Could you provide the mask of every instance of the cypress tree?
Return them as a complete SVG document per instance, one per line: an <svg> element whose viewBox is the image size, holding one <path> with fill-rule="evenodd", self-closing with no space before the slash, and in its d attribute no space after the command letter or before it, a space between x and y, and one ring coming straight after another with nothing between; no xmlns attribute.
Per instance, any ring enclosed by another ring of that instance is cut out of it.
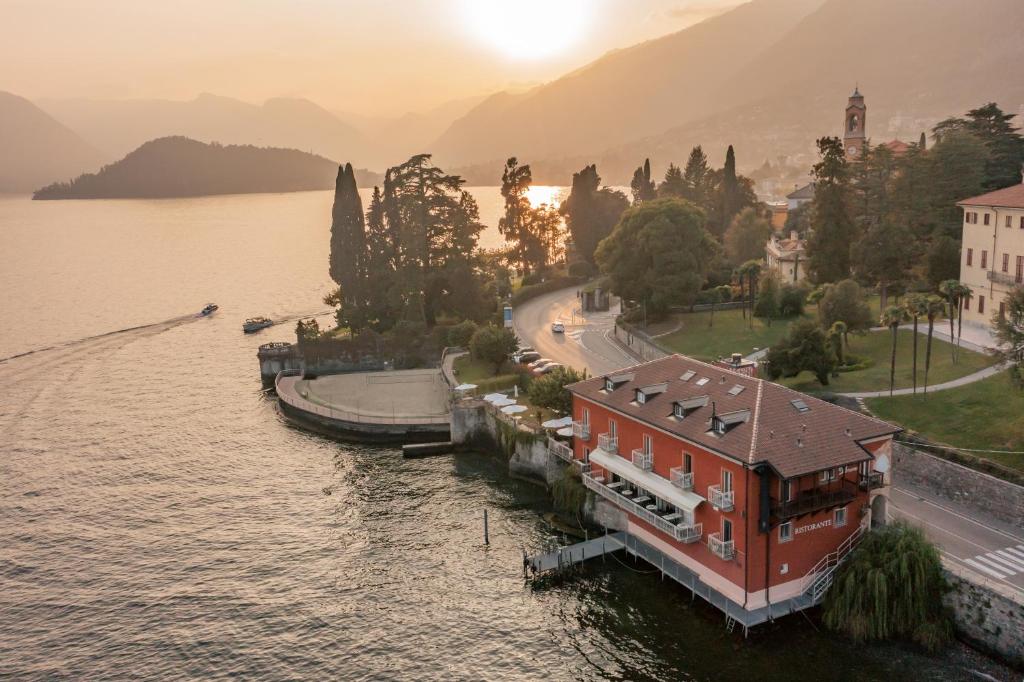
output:
<svg viewBox="0 0 1024 682"><path fill-rule="evenodd" d="M362 327L361 312L365 305L364 294L364 282L366 270L366 236L364 215L352 165L339 166L332 215L329 274L333 281L339 285L342 314L354 332Z"/></svg>
<svg viewBox="0 0 1024 682"><path fill-rule="evenodd" d="M722 187L723 191L722 222L723 232L725 227L729 226L739 209L739 185L736 170L735 152L733 146L729 145L723 170Z"/></svg>

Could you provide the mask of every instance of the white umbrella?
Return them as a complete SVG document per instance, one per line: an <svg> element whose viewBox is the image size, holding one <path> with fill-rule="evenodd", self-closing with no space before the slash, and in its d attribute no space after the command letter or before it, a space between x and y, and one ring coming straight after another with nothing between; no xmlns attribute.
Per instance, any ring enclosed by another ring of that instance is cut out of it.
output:
<svg viewBox="0 0 1024 682"><path fill-rule="evenodd" d="M522 405L513 404L508 406L503 407L501 411L506 414L514 414L524 412L528 409L527 407Z"/></svg>
<svg viewBox="0 0 1024 682"><path fill-rule="evenodd" d="M573 431L572 427L564 427L555 432L557 435L565 437L570 437L573 435Z"/></svg>
<svg viewBox="0 0 1024 682"><path fill-rule="evenodd" d="M507 398L504 394L498 393L491 393L484 396L484 400L488 402L494 403L495 401L502 400L506 400Z"/></svg>
<svg viewBox="0 0 1024 682"><path fill-rule="evenodd" d="M503 396L499 399L491 401L492 404L498 407L502 407L514 405L516 404L516 401Z"/></svg>
<svg viewBox="0 0 1024 682"><path fill-rule="evenodd" d="M562 418L552 419L546 421L541 424L542 427L556 429L568 426L570 426L572 422L572 416L567 416Z"/></svg>
<svg viewBox="0 0 1024 682"><path fill-rule="evenodd" d="M468 383L464 383L455 387L455 390L460 391L466 391L475 389L478 385Z"/></svg>

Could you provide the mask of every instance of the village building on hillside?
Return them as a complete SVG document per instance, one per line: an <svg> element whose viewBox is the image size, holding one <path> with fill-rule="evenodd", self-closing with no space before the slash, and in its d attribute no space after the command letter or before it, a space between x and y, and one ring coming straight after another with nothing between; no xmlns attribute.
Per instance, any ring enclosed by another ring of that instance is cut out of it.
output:
<svg viewBox="0 0 1024 682"><path fill-rule="evenodd" d="M770 237L766 246L766 260L769 271L774 272L782 283L797 283L805 280L807 276L806 240L800 239L795 231L791 231L788 238L781 238L775 234Z"/></svg>
<svg viewBox="0 0 1024 682"><path fill-rule="evenodd" d="M962 234L960 280L972 290L972 296L965 302L963 316L965 323L989 328L994 315L1004 316L1006 298L1011 290L1024 284L1024 183L960 201L957 205L964 210Z"/></svg>
<svg viewBox="0 0 1024 682"><path fill-rule="evenodd" d="M888 484L894 426L742 373L675 355L568 386L573 396L573 457L581 469L585 486L624 513L629 540L656 549L667 572L746 627L819 603L831 582L834 569L868 526L872 514L884 516L884 497L878 491ZM663 562L674 563L670 572Z"/></svg>

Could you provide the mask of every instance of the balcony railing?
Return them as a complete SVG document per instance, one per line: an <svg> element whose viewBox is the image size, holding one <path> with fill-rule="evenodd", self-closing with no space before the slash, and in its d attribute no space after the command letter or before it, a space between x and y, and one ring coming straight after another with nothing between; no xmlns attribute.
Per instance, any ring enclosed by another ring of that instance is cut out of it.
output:
<svg viewBox="0 0 1024 682"><path fill-rule="evenodd" d="M713 507L722 511L731 511L734 507L734 490L722 491L720 485L713 485L708 487L708 499Z"/></svg>
<svg viewBox="0 0 1024 682"><path fill-rule="evenodd" d="M548 440L548 453L568 463L574 462L574 454L572 449L567 445L554 439L550 438Z"/></svg>
<svg viewBox="0 0 1024 682"><path fill-rule="evenodd" d="M685 472L682 467L675 467L670 469L670 480L672 484L683 490L692 491L693 487L693 472Z"/></svg>
<svg viewBox="0 0 1024 682"><path fill-rule="evenodd" d="M862 476L859 482L860 489L868 490L872 490L884 487L885 485L884 474L879 472L872 472L872 473Z"/></svg>
<svg viewBox="0 0 1024 682"><path fill-rule="evenodd" d="M773 499L772 510L777 518L783 520L809 514L830 508L844 506L857 497L856 486L851 482L844 479L840 484L840 488L831 490L823 488L798 493L791 500L780 503Z"/></svg>
<svg viewBox="0 0 1024 682"><path fill-rule="evenodd" d="M708 535L708 548L714 555L724 560L732 560L735 555L735 546L733 540L726 541L722 540L719 533L713 533Z"/></svg>
<svg viewBox="0 0 1024 682"><path fill-rule="evenodd" d="M618 441L616 436L606 433L598 435L598 447L609 454L617 454L618 450L617 447Z"/></svg>
<svg viewBox="0 0 1024 682"><path fill-rule="evenodd" d="M653 464L653 454L640 449L634 449L632 452L632 464L645 471L651 471Z"/></svg>
<svg viewBox="0 0 1024 682"><path fill-rule="evenodd" d="M1013 276L1007 273L988 271L987 274L987 279L992 282L1008 286L1013 286L1021 282Z"/></svg>
<svg viewBox="0 0 1024 682"><path fill-rule="evenodd" d="M688 524L682 518L678 522L668 519L671 515L663 516L635 502L618 491L625 487L614 489L609 486L601 478L588 471L584 473L582 478L585 486L625 511L640 518L677 541L684 543L691 543L699 541L702 536L702 523Z"/></svg>
<svg viewBox="0 0 1024 682"><path fill-rule="evenodd" d="M573 436L587 441L590 437L590 425L586 423L574 421L572 425Z"/></svg>

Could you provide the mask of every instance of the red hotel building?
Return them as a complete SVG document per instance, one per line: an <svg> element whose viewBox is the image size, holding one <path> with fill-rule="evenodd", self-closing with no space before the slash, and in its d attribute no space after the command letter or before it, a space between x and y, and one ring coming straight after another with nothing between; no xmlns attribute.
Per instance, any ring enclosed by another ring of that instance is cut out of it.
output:
<svg viewBox="0 0 1024 682"><path fill-rule="evenodd" d="M573 456L581 466L585 485L625 513L627 535L656 550L660 561L670 560L706 597L746 627L818 602L831 582L833 569L858 539L869 512L870 491L883 486L891 457L891 441L897 427L745 374L676 355L568 386L573 396Z"/></svg>

